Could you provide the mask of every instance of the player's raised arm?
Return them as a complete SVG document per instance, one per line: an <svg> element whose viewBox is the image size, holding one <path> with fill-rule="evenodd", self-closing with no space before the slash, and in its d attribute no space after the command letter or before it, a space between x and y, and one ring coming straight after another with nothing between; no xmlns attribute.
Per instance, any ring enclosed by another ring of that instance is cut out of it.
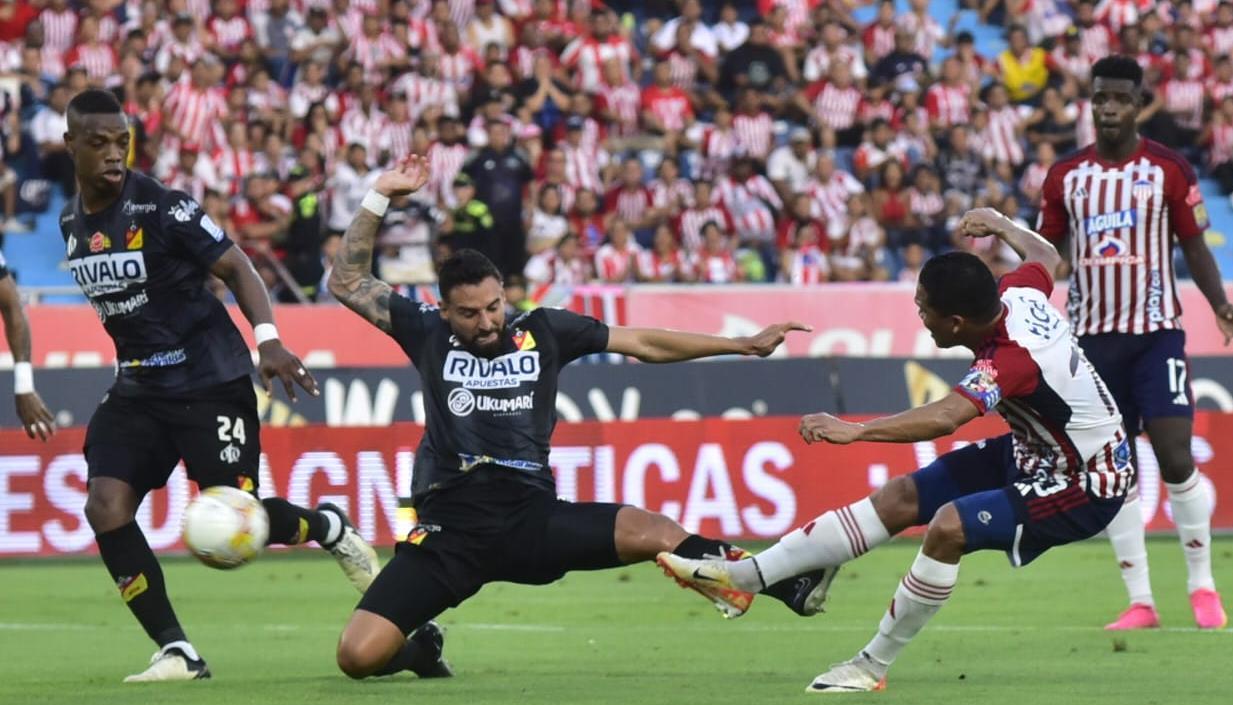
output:
<svg viewBox="0 0 1233 705"><path fill-rule="evenodd" d="M1018 224L999 212L991 208L979 208L967 212L961 220L958 229L961 235L972 237L996 237L1006 243L1026 262L1037 262L1044 266L1050 274L1056 273L1062 259L1055 246L1039 234Z"/></svg>
<svg viewBox="0 0 1233 705"><path fill-rule="evenodd" d="M14 360L14 387L16 411L24 430L31 439L36 436L46 441L55 431L54 418L34 389L31 362L31 339L29 325L21 305L17 288L12 277L2 272L4 258L0 257L0 315L3 319L5 336Z"/></svg>
<svg viewBox="0 0 1233 705"><path fill-rule="evenodd" d="M386 333L391 332L390 301L392 288L372 275L372 260L375 238L391 198L410 194L420 189L428 181L429 171L427 161L417 155L409 155L393 170L383 173L363 200L362 205L346 231L336 255L328 281L328 289L340 302Z"/></svg>
<svg viewBox="0 0 1233 705"><path fill-rule="evenodd" d="M680 361L724 355L755 355L766 358L783 342L789 331L811 331L812 327L796 322L772 324L754 336L733 338L661 329L626 328L614 327L610 329L607 351L625 354L644 362L659 363Z"/></svg>
<svg viewBox="0 0 1233 705"><path fill-rule="evenodd" d="M892 416L884 417L861 423L845 421L827 413L810 414L803 417L799 426L799 433L807 443L826 442L837 444L846 444L858 441L893 442L904 443L931 440L948 435L978 416L980 412L971 400L956 392L952 392L942 399Z"/></svg>

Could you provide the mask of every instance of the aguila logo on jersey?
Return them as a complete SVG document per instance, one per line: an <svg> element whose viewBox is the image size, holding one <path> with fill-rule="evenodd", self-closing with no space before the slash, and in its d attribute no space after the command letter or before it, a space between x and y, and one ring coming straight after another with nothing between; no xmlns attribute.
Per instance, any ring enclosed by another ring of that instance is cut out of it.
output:
<svg viewBox="0 0 1233 705"><path fill-rule="evenodd" d="M111 242L109 237L100 232L95 232L90 238L88 242L88 248L91 253L99 253L111 247Z"/></svg>
<svg viewBox="0 0 1233 705"><path fill-rule="evenodd" d="M458 383L469 389L484 389L507 388L520 386L524 382L533 382L538 380L541 368L538 350L522 350L489 359L478 358L464 350L451 350L445 359L443 379L448 382Z"/></svg>
<svg viewBox="0 0 1233 705"><path fill-rule="evenodd" d="M1137 222L1137 210L1127 209L1112 213L1089 216L1085 221L1085 232L1090 237L1096 236L1108 231L1135 227Z"/></svg>
<svg viewBox="0 0 1233 705"><path fill-rule="evenodd" d="M144 283L147 278L147 271L143 253L139 252L123 252L94 255L69 261L70 271L74 279L88 297L124 291L131 285Z"/></svg>

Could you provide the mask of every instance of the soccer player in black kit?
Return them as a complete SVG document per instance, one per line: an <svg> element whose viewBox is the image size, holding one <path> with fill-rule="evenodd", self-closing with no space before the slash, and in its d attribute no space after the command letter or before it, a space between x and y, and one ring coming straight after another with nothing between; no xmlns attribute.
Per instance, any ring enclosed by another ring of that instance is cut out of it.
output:
<svg viewBox="0 0 1233 705"><path fill-rule="evenodd" d="M574 503L558 500L548 460L559 372L568 363L584 355L606 351L626 354L647 362L666 362L733 354L768 356L782 343L788 331L810 329L799 323L774 324L752 337L735 339L663 330L619 328L563 310L541 308L507 321L501 275L493 263L475 250L460 250L443 263L439 275L441 309L411 302L371 275L374 239L390 199L416 192L429 179L425 160L414 155L379 177L343 238L328 283L336 298L397 341L420 373L425 395L426 431L414 460L412 499L419 522L365 594L341 636L337 654L340 669L353 678L411 670L422 677L449 676L440 632L430 620L496 581L547 585L570 571L608 568L649 560L668 546L695 556L727 556L738 550L722 542L690 534L669 518L631 506L607 503ZM818 612L834 572L819 571L783 581L764 590L804 616ZM753 594L741 593L732 596L747 605Z"/></svg>
<svg viewBox="0 0 1233 705"><path fill-rule="evenodd" d="M59 219L70 270L117 345L117 378L88 424L84 452L88 467L87 518L95 533L100 555L130 610L159 647L146 670L124 681L194 680L210 676L204 660L190 644L173 611L159 564L134 518L145 493L163 486L180 458L199 487L229 485L255 493L258 479L259 423L249 349L221 303L205 288L206 275L214 274L228 286L254 330L260 356L259 373L268 394L272 378L279 377L293 402L295 384L316 395L316 381L278 339L267 291L251 263L191 197L124 167L130 139L127 119L115 97L106 91L86 90L69 102L65 142L74 163L79 192L65 207ZM269 516L270 543L293 544L315 541L334 555L355 587L363 593L379 569L376 556L337 507L324 504L312 511L273 497L262 500Z"/></svg>

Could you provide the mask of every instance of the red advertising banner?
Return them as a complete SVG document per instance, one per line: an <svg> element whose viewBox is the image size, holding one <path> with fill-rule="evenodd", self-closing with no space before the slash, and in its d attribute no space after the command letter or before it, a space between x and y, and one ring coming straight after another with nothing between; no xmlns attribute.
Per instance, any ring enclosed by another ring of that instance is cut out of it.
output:
<svg viewBox="0 0 1233 705"><path fill-rule="evenodd" d="M695 532L735 539L776 538L825 510L858 499L894 476L907 473L961 444L1006 432L1001 420L983 417L948 439L911 445L861 444L846 446L807 446L797 437L795 417L742 420L587 422L560 425L555 435L551 460L557 476L559 494L568 500L625 502L663 513ZM423 428L406 422L389 427L349 428L306 427L264 429L260 484L263 494L277 493L302 506L330 500L347 509L361 534L379 545L389 545L409 531L411 516L398 505L410 487L414 450ZM95 551L92 533L84 518L86 466L80 451L84 430L65 429L46 445L31 440L15 430L0 433L0 557L86 553ZM1233 454L1233 415L1200 412L1196 423L1195 456L1213 483L1216 499L1213 522L1216 529L1233 530L1233 474L1226 472ZM195 490L178 468L165 489L152 493L137 515L154 550L180 550L180 526L186 505ZM1173 528L1149 445L1140 445L1142 509L1152 531Z"/></svg>

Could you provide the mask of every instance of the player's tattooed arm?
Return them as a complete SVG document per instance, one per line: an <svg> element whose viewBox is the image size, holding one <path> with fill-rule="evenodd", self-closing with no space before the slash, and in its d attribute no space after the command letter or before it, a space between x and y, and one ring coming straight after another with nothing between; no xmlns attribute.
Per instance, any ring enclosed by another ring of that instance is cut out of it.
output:
<svg viewBox="0 0 1233 705"><path fill-rule="evenodd" d="M344 305L387 333L392 330L390 310L391 287L372 275L372 259L375 240L382 218L362 206L345 233L335 258L328 282L330 292Z"/></svg>
<svg viewBox="0 0 1233 705"><path fill-rule="evenodd" d="M372 275L372 259L375 239L389 199L408 195L422 188L428 180L429 168L425 159L417 155L411 155L401 161L395 168L380 175L373 187L376 201L385 200L385 205L373 204L382 212L378 213L370 209L369 200L374 194L368 196L345 233L328 281L329 290L339 301L385 332L392 332L390 312L391 287Z"/></svg>

